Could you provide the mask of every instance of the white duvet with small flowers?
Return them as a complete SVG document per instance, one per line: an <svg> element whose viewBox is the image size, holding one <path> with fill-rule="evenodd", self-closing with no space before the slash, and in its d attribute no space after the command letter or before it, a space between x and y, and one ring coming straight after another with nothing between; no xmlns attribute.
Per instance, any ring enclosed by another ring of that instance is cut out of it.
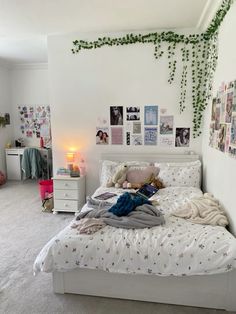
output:
<svg viewBox="0 0 236 314"><path fill-rule="evenodd" d="M107 226L91 235L79 234L78 230L71 227L72 223L59 233L46 244L37 257L34 264L34 272L66 271L78 268L95 269L116 273L145 274L153 274L163 276L180 276L214 274L229 271L236 267L236 238L223 227L195 224L183 219L172 216L171 213L180 205L192 198L201 196L202 192L198 188L188 187L171 187L160 190L152 199L158 200L157 208L161 210L165 217L165 224L157 227L131 230L123 229ZM93 196L109 191L114 192L118 195L107 201L116 202L118 196L125 191L109 188L99 188ZM90 209L85 204L83 211Z"/></svg>

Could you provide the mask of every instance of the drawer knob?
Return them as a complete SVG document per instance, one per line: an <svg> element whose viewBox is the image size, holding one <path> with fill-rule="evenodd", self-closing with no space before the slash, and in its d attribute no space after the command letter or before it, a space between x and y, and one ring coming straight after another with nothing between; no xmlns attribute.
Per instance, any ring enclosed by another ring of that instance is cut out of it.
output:
<svg viewBox="0 0 236 314"><path fill-rule="evenodd" d="M66 207L68 207L68 204L66 203L63 205Z"/></svg>
<svg viewBox="0 0 236 314"><path fill-rule="evenodd" d="M64 183L64 186L68 186L68 183Z"/></svg>
<svg viewBox="0 0 236 314"><path fill-rule="evenodd" d="M63 195L66 197L69 195L66 193Z"/></svg>

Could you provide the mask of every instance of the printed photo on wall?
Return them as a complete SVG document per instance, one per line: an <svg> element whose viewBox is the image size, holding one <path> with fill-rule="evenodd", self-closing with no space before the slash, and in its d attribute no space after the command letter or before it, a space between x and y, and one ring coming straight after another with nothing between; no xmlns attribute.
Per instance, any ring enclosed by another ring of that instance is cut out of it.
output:
<svg viewBox="0 0 236 314"><path fill-rule="evenodd" d="M219 130L220 126L220 104L218 103L216 104L215 113L215 130Z"/></svg>
<svg viewBox="0 0 236 314"><path fill-rule="evenodd" d="M174 117L172 116L166 116L162 115L164 116L160 116L160 134L167 135L165 134L171 135L169 134L173 134L173 125Z"/></svg>
<svg viewBox="0 0 236 314"><path fill-rule="evenodd" d="M130 132L126 132L126 144L129 145L130 145Z"/></svg>
<svg viewBox="0 0 236 314"><path fill-rule="evenodd" d="M132 145L137 146L138 145L142 145L142 135L132 135L131 137L131 141Z"/></svg>
<svg viewBox="0 0 236 314"><path fill-rule="evenodd" d="M235 159L236 155L236 147L232 146L229 146L229 148L228 152L230 156L230 157L234 157Z"/></svg>
<svg viewBox="0 0 236 314"><path fill-rule="evenodd" d="M165 136L161 136L159 139L159 143L161 147L173 147L174 145L174 138L172 137Z"/></svg>
<svg viewBox="0 0 236 314"><path fill-rule="evenodd" d="M123 106L110 106L110 125L123 125Z"/></svg>
<svg viewBox="0 0 236 314"><path fill-rule="evenodd" d="M132 132L133 128L133 122L127 122L125 126L127 132Z"/></svg>
<svg viewBox="0 0 236 314"><path fill-rule="evenodd" d="M144 124L147 125L157 125L158 123L158 106L156 105L154 106L145 106L144 109Z"/></svg>
<svg viewBox="0 0 236 314"><path fill-rule="evenodd" d="M105 145L109 144L109 129L107 128L97 127L96 130L96 144L99 145Z"/></svg>
<svg viewBox="0 0 236 314"><path fill-rule="evenodd" d="M105 127L109 125L108 121L109 120L105 117L99 116L101 117L97 117L97 125L99 125L103 127Z"/></svg>
<svg viewBox="0 0 236 314"><path fill-rule="evenodd" d="M6 125L10 125L10 114L9 113L5 113L4 117L5 119L5 123Z"/></svg>
<svg viewBox="0 0 236 314"><path fill-rule="evenodd" d="M38 119L42 119L46 118L48 113L47 114L47 110L46 106L37 105L36 108L35 113L35 117ZM50 111L49 109L49 113L50 115Z"/></svg>
<svg viewBox="0 0 236 314"><path fill-rule="evenodd" d="M230 124L226 124L226 135L225 148L225 152L228 152L230 143L230 135L231 129Z"/></svg>
<svg viewBox="0 0 236 314"><path fill-rule="evenodd" d="M152 128L145 127L144 132L144 144L147 145L157 145L157 129L156 127Z"/></svg>
<svg viewBox="0 0 236 314"><path fill-rule="evenodd" d="M216 108L217 98L213 98L212 103L211 119L211 121L215 121L216 112Z"/></svg>
<svg viewBox="0 0 236 314"><path fill-rule="evenodd" d="M28 137L32 137L33 136L33 132L31 130L27 130L26 133L27 138Z"/></svg>
<svg viewBox="0 0 236 314"><path fill-rule="evenodd" d="M176 134L175 143L175 147L189 147L190 141L190 128L176 128Z"/></svg>
<svg viewBox="0 0 236 314"><path fill-rule="evenodd" d="M225 123L225 117L226 101L226 94L225 92L221 92L219 95L219 99L218 100L220 107L220 123Z"/></svg>
<svg viewBox="0 0 236 314"><path fill-rule="evenodd" d="M112 127L111 130L111 144L118 145L123 145L123 128L121 127Z"/></svg>
<svg viewBox="0 0 236 314"><path fill-rule="evenodd" d="M214 147L214 131L215 123L213 122L210 123L209 138L209 146Z"/></svg>
<svg viewBox="0 0 236 314"><path fill-rule="evenodd" d="M136 134L140 134L141 132L141 123L139 122L134 122L133 125L133 133Z"/></svg>
<svg viewBox="0 0 236 314"><path fill-rule="evenodd" d="M236 79L234 82L233 92L234 90L233 104L233 106L232 111L235 112L236 112Z"/></svg>
<svg viewBox="0 0 236 314"><path fill-rule="evenodd" d="M227 123L231 123L232 112L233 104L233 91L229 91L228 93L227 91L226 102L225 118L225 122Z"/></svg>
<svg viewBox="0 0 236 314"><path fill-rule="evenodd" d="M230 142L232 146L233 145L236 146L236 113L235 111L232 115L231 124L231 138Z"/></svg>
<svg viewBox="0 0 236 314"><path fill-rule="evenodd" d="M160 111L161 114L163 115L167 113L167 109L165 108L161 108Z"/></svg>
<svg viewBox="0 0 236 314"><path fill-rule="evenodd" d="M220 127L218 135L218 149L223 152L225 152L225 148L226 136L226 124L220 124Z"/></svg>
<svg viewBox="0 0 236 314"><path fill-rule="evenodd" d="M140 107L126 107L126 116L127 121L131 121L140 120Z"/></svg>

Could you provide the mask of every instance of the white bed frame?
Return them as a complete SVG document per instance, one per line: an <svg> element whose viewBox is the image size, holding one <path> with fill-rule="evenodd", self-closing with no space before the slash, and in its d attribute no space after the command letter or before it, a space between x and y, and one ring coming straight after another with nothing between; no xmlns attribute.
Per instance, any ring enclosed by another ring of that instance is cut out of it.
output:
<svg viewBox="0 0 236 314"><path fill-rule="evenodd" d="M66 272L53 272L53 289L55 293L73 293L78 294L136 300L163 303L193 306L210 308L223 309L230 311L236 311L236 270L221 274L211 275L176 277L173 276L163 277L151 275L137 275L110 273L99 270L81 269L78 269ZM137 154L133 155L121 154L103 154L101 159L126 161L133 160L138 160L166 162L182 162L198 160L200 156L192 154L167 155L161 154Z"/></svg>

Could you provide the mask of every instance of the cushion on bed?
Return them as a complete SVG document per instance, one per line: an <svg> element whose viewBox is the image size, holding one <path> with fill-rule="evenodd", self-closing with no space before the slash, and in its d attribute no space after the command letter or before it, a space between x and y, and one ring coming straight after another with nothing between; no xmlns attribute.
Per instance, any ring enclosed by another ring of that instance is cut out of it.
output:
<svg viewBox="0 0 236 314"><path fill-rule="evenodd" d="M201 163L198 159L197 161L180 163L155 163L155 166L159 168L160 169L159 176L158 176L162 181L166 188L167 187L171 187L178 186L182 187L186 186L191 187L195 187L200 188L201 186Z"/></svg>
<svg viewBox="0 0 236 314"><path fill-rule="evenodd" d="M142 167L140 168L150 165L150 162L140 161L131 161L123 162L107 160L102 160L104 161L100 161L100 171L99 175L100 179L100 185L104 187L105 187L108 181L110 181L113 176L115 172L117 167L122 163L125 163L131 170L131 167L137 168Z"/></svg>
<svg viewBox="0 0 236 314"><path fill-rule="evenodd" d="M143 183L149 180L152 174L154 174L155 177L157 177L159 172L159 168L154 166L150 166L142 167L131 166L128 171L127 174L127 181L132 184L135 183L140 184L138 183Z"/></svg>

